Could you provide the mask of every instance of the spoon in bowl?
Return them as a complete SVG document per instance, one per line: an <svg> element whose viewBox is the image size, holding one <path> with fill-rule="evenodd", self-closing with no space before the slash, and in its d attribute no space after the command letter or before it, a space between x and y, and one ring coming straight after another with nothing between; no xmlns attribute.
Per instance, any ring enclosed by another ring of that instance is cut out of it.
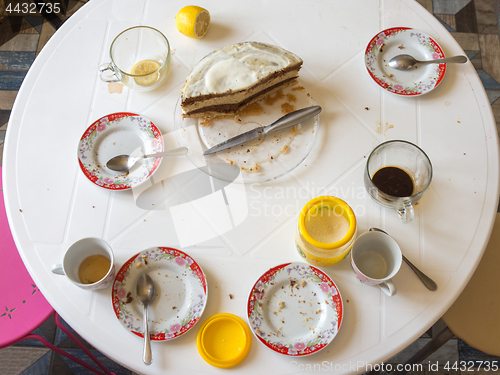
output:
<svg viewBox="0 0 500 375"><path fill-rule="evenodd" d="M139 278L136 287L137 299L143 304L144 310L143 314L144 334L144 344L143 361L146 365L150 365L152 362L152 355L150 341L150 337L148 325L148 307L150 303L151 303L155 296L155 289L154 282L148 274L142 273Z"/></svg>
<svg viewBox="0 0 500 375"><path fill-rule="evenodd" d="M462 55L447 58L431 60L423 61L419 61L410 55L405 54L401 54L394 57L387 63L392 68L400 70L408 70L412 68L417 64L428 64L451 63L464 63L468 61L467 57Z"/></svg>
<svg viewBox="0 0 500 375"><path fill-rule="evenodd" d="M106 163L106 167L113 171L122 172L126 172L130 170L134 166L136 162L142 159L155 157L168 156L185 155L189 150L185 147L181 147L179 148L163 152L153 154L141 155L137 156L125 155L119 155L112 158Z"/></svg>
<svg viewBox="0 0 500 375"><path fill-rule="evenodd" d="M413 270L423 283L430 291L436 291L438 288L436 283L430 278L421 271L415 266L403 255L402 256L403 260L407 263L409 267ZM388 233L381 229L373 227L368 230L371 231L376 231L384 233L388 236Z"/></svg>

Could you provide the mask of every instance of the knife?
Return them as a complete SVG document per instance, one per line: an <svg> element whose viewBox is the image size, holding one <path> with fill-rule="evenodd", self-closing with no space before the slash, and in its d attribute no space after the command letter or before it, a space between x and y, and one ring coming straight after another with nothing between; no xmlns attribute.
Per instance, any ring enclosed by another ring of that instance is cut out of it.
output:
<svg viewBox="0 0 500 375"><path fill-rule="evenodd" d="M322 109L320 106L311 106L294 111L285 115L266 127L259 127L244 133L231 138L212 147L204 152L204 155L209 155L254 139L272 132L283 130L303 122L319 114Z"/></svg>

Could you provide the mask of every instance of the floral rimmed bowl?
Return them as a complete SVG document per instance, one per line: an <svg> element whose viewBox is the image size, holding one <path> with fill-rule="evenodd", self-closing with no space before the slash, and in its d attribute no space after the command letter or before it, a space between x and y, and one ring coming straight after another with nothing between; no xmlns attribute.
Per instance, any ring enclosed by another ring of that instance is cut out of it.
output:
<svg viewBox="0 0 500 375"><path fill-rule="evenodd" d="M106 167L106 162L113 157L122 154L139 156L139 155L163 152L163 140L160 130L146 117L138 114L126 112L109 114L97 120L87 129L79 141L78 150L79 165L85 176L94 184L100 187L111 190L126 190L138 185L148 179L159 166L162 158L149 158L139 162L127 173L112 171Z"/></svg>
<svg viewBox="0 0 500 375"><path fill-rule="evenodd" d="M339 290L331 278L322 271L315 267L304 263L294 262L279 265L270 269L261 276L254 285L250 292L247 307L247 315L250 327L257 339L267 347L275 352L290 356L303 356L315 353L327 346L334 338L339 330L343 319L343 304Z"/></svg>
<svg viewBox="0 0 500 375"><path fill-rule="evenodd" d="M437 64L419 65L415 68L405 71L394 69L388 66L389 60L397 55L408 54L421 61L445 58L444 52L435 40L423 32L415 29L403 27L396 27L381 31L370 40L365 52L365 65L370 76L378 85L387 91L402 96L416 96L428 93L437 87L445 76L446 64Z"/></svg>
<svg viewBox="0 0 500 375"><path fill-rule="evenodd" d="M150 335L150 340L161 341L172 340L188 332L199 320L206 306L208 294L207 280L200 266L187 254L179 250L166 247L158 247L145 250L133 256L121 267L114 280L112 292L112 298L113 308L116 316L124 328L135 335L143 337L143 306L136 298L136 284L140 275L145 272L152 278L155 284L155 297L148 310L148 316Z"/></svg>

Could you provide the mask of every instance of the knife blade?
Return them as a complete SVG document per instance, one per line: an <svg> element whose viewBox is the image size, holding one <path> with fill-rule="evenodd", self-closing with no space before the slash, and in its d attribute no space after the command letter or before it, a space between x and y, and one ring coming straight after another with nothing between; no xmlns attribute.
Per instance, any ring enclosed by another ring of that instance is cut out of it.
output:
<svg viewBox="0 0 500 375"><path fill-rule="evenodd" d="M269 133L283 130L308 120L309 119L318 115L322 109L320 106L311 106L294 111L283 116L268 126L260 127L254 129L231 138L212 147L204 152L204 155L209 155L257 138L265 135Z"/></svg>

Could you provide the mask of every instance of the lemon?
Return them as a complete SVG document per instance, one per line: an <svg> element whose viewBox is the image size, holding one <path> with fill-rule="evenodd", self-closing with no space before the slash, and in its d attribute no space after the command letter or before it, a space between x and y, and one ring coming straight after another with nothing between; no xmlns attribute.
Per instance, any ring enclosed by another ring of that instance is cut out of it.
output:
<svg viewBox="0 0 500 375"><path fill-rule="evenodd" d="M131 74L136 75L147 75L144 77L136 77L135 80L137 84L142 85L148 85L153 83L157 81L159 74L158 69L160 68L160 64L156 61L152 60L142 60L134 65L131 71ZM153 74L149 73L156 72Z"/></svg>
<svg viewBox="0 0 500 375"><path fill-rule="evenodd" d="M194 38L203 38L207 32L210 25L210 13L205 9L198 6L191 5L182 8L177 14L175 18L176 24L177 29L183 34L189 37Z"/></svg>

